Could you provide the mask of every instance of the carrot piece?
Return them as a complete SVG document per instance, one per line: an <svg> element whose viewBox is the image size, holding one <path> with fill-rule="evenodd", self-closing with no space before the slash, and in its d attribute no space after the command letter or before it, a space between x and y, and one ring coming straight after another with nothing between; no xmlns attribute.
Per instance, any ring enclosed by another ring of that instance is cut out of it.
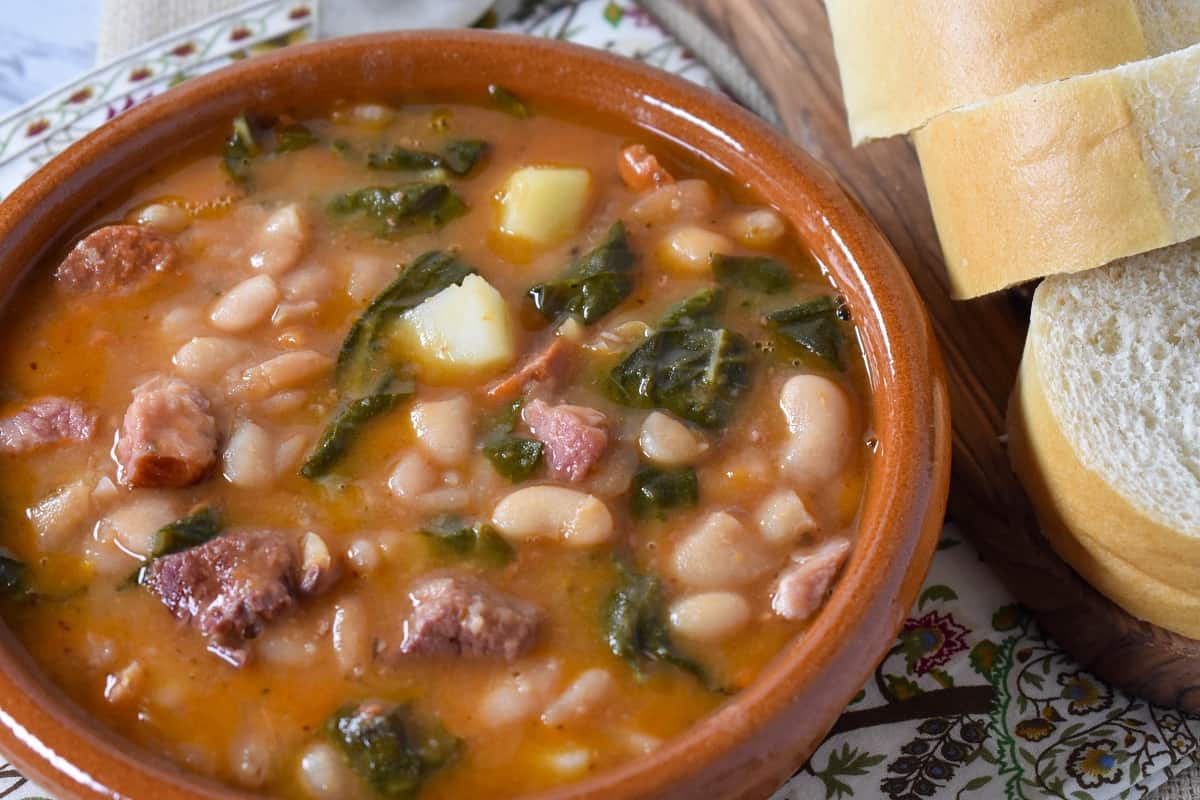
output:
<svg viewBox="0 0 1200 800"><path fill-rule="evenodd" d="M620 154L618 164L621 177L628 187L636 191L645 191L660 186L675 183L674 178L642 144L636 144L624 148Z"/></svg>

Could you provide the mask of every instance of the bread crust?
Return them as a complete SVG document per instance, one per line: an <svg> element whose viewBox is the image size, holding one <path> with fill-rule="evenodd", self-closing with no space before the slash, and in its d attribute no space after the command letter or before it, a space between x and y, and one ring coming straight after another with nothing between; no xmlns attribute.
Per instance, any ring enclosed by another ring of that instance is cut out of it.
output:
<svg viewBox="0 0 1200 800"><path fill-rule="evenodd" d="M1045 83L1159 55L1181 41L1189 44L1200 40L1200 30L1187 15L1179 12L1163 31L1158 20L1142 19L1148 12L1140 0L860 0L828 0L828 9L854 143L909 132L941 113L1007 93L1023 86ZM1189 0L1167 0L1168 9Z"/></svg>
<svg viewBox="0 0 1200 800"><path fill-rule="evenodd" d="M1185 636L1200 639L1200 557L1200 543L1150 519L1081 462L1055 418L1039 378L1034 330L1028 338L1015 389L1008 408L1008 451L1012 465L1032 501L1041 529L1057 553L1092 585L1132 615Z"/></svg>

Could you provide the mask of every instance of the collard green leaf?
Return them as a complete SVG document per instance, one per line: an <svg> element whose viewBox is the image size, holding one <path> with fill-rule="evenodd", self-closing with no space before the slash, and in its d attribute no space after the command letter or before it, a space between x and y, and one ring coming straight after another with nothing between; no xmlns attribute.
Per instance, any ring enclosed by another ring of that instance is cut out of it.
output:
<svg viewBox="0 0 1200 800"><path fill-rule="evenodd" d="M420 528L420 533L438 543L440 547L457 556L472 559L491 566L502 566L510 562L515 556L512 546L490 525L481 522L469 523L450 514L433 519Z"/></svg>
<svg viewBox="0 0 1200 800"><path fill-rule="evenodd" d="M465 176L486 153L488 146L483 140L472 139L468 140L451 140L447 143L443 154L420 151L397 146L383 153L372 153L368 155L368 165L371 169L418 171L442 168L457 176Z"/></svg>
<svg viewBox="0 0 1200 800"><path fill-rule="evenodd" d="M721 428L729 422L738 403L749 388L751 375L750 346L741 335L722 328L674 328L658 331L638 346L609 373L610 394L617 402L634 407L660 407L707 429Z"/></svg>
<svg viewBox="0 0 1200 800"><path fill-rule="evenodd" d="M518 97L506 89L496 84L490 84L487 88L488 93L495 105L502 111L519 119L527 119L530 115L528 108Z"/></svg>
<svg viewBox="0 0 1200 800"><path fill-rule="evenodd" d="M415 258L388 287L376 296L351 327L340 349L335 372L336 382L340 396L356 398L377 390L378 385L396 369L387 359L387 340L393 324L398 317L449 286L458 284L476 271L452 253L445 251L429 251Z"/></svg>
<svg viewBox="0 0 1200 800"><path fill-rule="evenodd" d="M669 469L643 464L634 475L631 490L631 503L634 516L639 519L658 518L664 520L670 510L694 506L698 503L699 489L696 471L692 466L687 466Z"/></svg>
<svg viewBox="0 0 1200 800"><path fill-rule="evenodd" d="M716 327L717 318L723 299L723 292L717 288L703 290L681 301L669 309L659 324L659 329L707 327Z"/></svg>
<svg viewBox="0 0 1200 800"><path fill-rule="evenodd" d="M6 551L0 551L0 594L9 595L21 594L27 591L26 579L27 575L27 565Z"/></svg>
<svg viewBox="0 0 1200 800"><path fill-rule="evenodd" d="M842 345L843 338L836 303L827 295L769 314L765 317L767 328L785 341L824 360L838 369L843 369Z"/></svg>
<svg viewBox="0 0 1200 800"><path fill-rule="evenodd" d="M275 139L275 152L283 153L301 150L316 144L321 140L306 126L298 122L294 122L279 126L274 129Z"/></svg>
<svg viewBox="0 0 1200 800"><path fill-rule="evenodd" d="M363 429L369 421L397 407L414 393L416 387L410 382L391 382L387 389L348 402L340 409L301 468L299 473L305 478L316 479L327 475L345 455L356 438L361 435Z"/></svg>
<svg viewBox="0 0 1200 800"><path fill-rule="evenodd" d="M695 676L707 685L706 671L699 663L681 653L672 643L667 625L665 604L661 582L657 577L640 573L624 562L617 561L618 584L611 592L602 610L606 639L611 652L627 662L639 677L644 677L647 663L660 662L670 664Z"/></svg>
<svg viewBox="0 0 1200 800"><path fill-rule="evenodd" d="M747 289L768 294L772 294L784 291L792 285L793 277L788 267L777 259L764 256L736 256L721 254L713 254L709 260L716 278L723 285Z"/></svg>
<svg viewBox="0 0 1200 800"><path fill-rule="evenodd" d="M491 463L498 473L515 483L521 482L530 476L542 461L544 450L543 443L534 439L513 434L524 400L519 398L501 413L492 428L484 438L482 452Z"/></svg>
<svg viewBox="0 0 1200 800"><path fill-rule="evenodd" d="M462 741L451 734L435 719L417 714L409 704L390 705L375 701L368 701L355 706L342 708L331 717L326 725L326 732L343 755L353 771L385 800L412 800L417 797L423 784L433 773L453 762L461 754Z"/></svg>
<svg viewBox="0 0 1200 800"><path fill-rule="evenodd" d="M157 558L200 545L217 536L224 527L220 512L211 506L205 505L194 510L187 516L159 528L152 539L150 551L151 558Z"/></svg>
<svg viewBox="0 0 1200 800"><path fill-rule="evenodd" d="M258 139L257 127L248 115L243 113L234 118L232 125L232 131L224 146L222 164L225 171L235 183L244 184L249 181L251 160L260 154L261 148Z"/></svg>
<svg viewBox="0 0 1200 800"><path fill-rule="evenodd" d="M573 261L558 279L536 285L529 290L528 294L535 308L546 318L552 320L571 314L579 316L586 326L594 323L621 303L633 289L633 269L635 258L628 242L624 224L618 220L609 230L603 242L587 253Z"/></svg>
<svg viewBox="0 0 1200 800"><path fill-rule="evenodd" d="M347 220L360 220L373 235L382 238L394 239L439 228L468 211L466 204L444 183L416 182L393 186L373 186L335 196L329 205L329 210L335 217Z"/></svg>

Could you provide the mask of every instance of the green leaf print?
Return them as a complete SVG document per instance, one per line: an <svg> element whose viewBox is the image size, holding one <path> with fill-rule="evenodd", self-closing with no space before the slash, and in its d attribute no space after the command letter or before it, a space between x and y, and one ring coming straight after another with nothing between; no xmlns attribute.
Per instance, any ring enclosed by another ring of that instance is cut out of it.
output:
<svg viewBox="0 0 1200 800"><path fill-rule="evenodd" d="M851 747L848 743L844 743L840 750L831 751L826 767L820 771L810 767L811 771L824 784L826 800L835 800L844 796L852 796L854 792L851 786L838 778L866 775L870 769L884 761L886 756L882 754L871 754Z"/></svg>
<svg viewBox="0 0 1200 800"><path fill-rule="evenodd" d="M958 599L958 595L948 586L944 585L933 585L925 589L919 597L918 606L918 610L923 610L927 602L934 601L952 601Z"/></svg>
<svg viewBox="0 0 1200 800"><path fill-rule="evenodd" d="M994 629L1001 632L1011 630L1019 626L1021 620L1022 614L1021 608L1016 604L1010 604L1000 608L993 614L992 623Z"/></svg>
<svg viewBox="0 0 1200 800"><path fill-rule="evenodd" d="M975 645L969 655L969 660L973 668L981 675L990 680L999 656L999 647L990 640L984 640Z"/></svg>

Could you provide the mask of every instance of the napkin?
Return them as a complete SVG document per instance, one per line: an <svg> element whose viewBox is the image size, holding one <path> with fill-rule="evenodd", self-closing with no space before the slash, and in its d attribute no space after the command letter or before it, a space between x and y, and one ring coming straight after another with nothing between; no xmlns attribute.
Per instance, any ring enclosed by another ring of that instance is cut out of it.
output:
<svg viewBox="0 0 1200 800"><path fill-rule="evenodd" d="M1199 749L1200 721L1130 698L1084 671L1042 634L1029 614L1003 588L958 528L946 527L930 573L897 641L811 759L771 800L883 798L890 800L1057 797L1066 800L1134 800L1165 786L1154 800L1196 798L1194 779L1185 774ZM107 0L99 52L106 65L0 120L0 196L8 192L45 160L110 117L177 82L259 52L337 32L470 24L494 6L501 29L566 39L628 55L715 89L714 68L726 89L770 120L774 111L731 50L671 0L644 0L655 18L630 0L576 0L572 2L495 4L481 0L259 0L234 7L231 0ZM24 800L45 795L9 766L0 767L0 797ZM687 46L658 26L655 17L670 23ZM513 6L532 6L519 18L512 15Z"/></svg>

